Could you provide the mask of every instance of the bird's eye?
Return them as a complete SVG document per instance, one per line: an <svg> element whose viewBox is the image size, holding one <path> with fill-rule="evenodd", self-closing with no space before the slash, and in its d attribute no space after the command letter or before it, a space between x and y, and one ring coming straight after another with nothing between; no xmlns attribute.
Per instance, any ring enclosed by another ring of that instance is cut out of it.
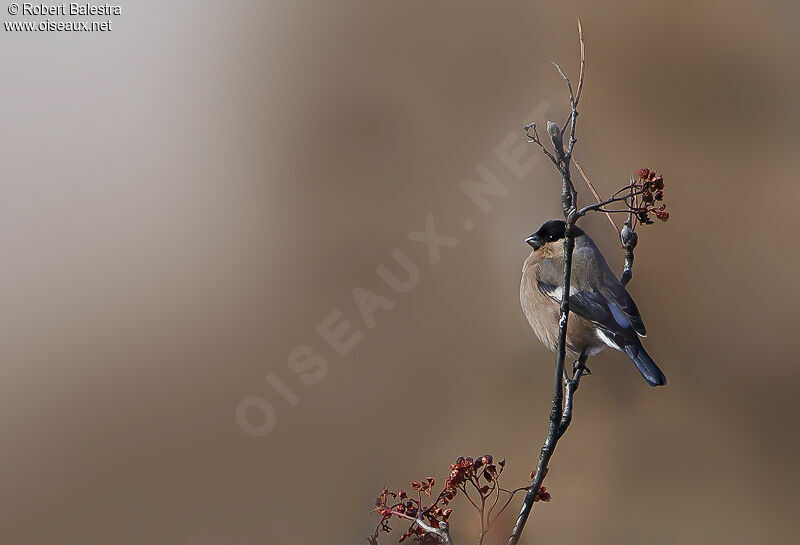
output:
<svg viewBox="0 0 800 545"><path fill-rule="evenodd" d="M550 234L549 236L548 234L547 240L552 242L556 240L556 236L552 234Z"/></svg>

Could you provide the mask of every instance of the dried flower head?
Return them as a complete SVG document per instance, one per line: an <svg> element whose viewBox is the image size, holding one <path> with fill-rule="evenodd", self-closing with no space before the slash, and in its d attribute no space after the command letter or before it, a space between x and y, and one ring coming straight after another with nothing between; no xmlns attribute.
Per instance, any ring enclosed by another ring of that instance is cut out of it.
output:
<svg viewBox="0 0 800 545"><path fill-rule="evenodd" d="M389 524L394 518L410 524L400 537L401 543L409 539L420 544L440 542L438 537L429 530L446 527L453 511L449 505L459 493L468 497L477 495L481 501L475 502L470 498L468 503L480 511L479 505L486 505L490 498L504 494L512 496L525 487L518 488L514 491L507 491L501 488L499 481L505 466L505 460L501 459L495 465L494 458L490 453L477 457L458 457L450 467L450 472L441 491L435 493L436 478L432 477L410 483L411 495L401 488L396 492L384 487L376 499L374 511L381 517L372 536L367 539L373 545L377 544L377 537L381 532L390 533L392 529ZM549 501L550 497L543 486L535 501ZM511 502L505 502L500 512Z"/></svg>
<svg viewBox="0 0 800 545"><path fill-rule="evenodd" d="M551 501L552 497L545 486L541 486L537 492L534 501L536 502L540 501L547 502Z"/></svg>
<svg viewBox="0 0 800 545"><path fill-rule="evenodd" d="M654 223L652 216L662 221L668 221L670 214L665 210L666 204L656 205L656 203L664 200L664 191L665 185L663 176L648 168L642 168L637 171L636 176L629 185L620 190L617 194L627 191L628 195L625 200L628 210L637 221L644 225L650 225Z"/></svg>

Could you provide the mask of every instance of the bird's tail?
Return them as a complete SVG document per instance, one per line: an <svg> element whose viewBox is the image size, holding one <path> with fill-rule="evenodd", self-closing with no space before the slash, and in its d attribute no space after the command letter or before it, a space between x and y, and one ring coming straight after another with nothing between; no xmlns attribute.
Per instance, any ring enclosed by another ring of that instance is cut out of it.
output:
<svg viewBox="0 0 800 545"><path fill-rule="evenodd" d="M666 377L644 348L641 343L637 340L635 344L628 345L624 347L624 351L634 363L645 380L652 386L666 385Z"/></svg>

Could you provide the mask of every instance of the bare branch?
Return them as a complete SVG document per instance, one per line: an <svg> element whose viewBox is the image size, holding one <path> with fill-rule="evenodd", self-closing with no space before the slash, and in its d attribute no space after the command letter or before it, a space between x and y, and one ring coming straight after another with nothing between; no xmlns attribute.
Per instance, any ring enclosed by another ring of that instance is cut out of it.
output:
<svg viewBox="0 0 800 545"><path fill-rule="evenodd" d="M539 146L541 150L553 163L560 172L561 168L559 162L556 157L547 150L541 142L537 132L535 123L529 123L522 128L525 132L529 143L535 143Z"/></svg>
<svg viewBox="0 0 800 545"><path fill-rule="evenodd" d="M521 509L507 545L517 545L548 470L549 461L553 454L557 443L571 422L573 396L582 372L576 370L577 380L572 384L564 379L567 328L569 315L569 298L571 279L572 260L575 243L573 227L582 214L576 213L577 193L570 177L570 161L575 143L575 132L577 116L577 106L584 79L585 56L583 34L579 23L579 37L581 45L581 66L579 80L578 93L574 94L571 82L558 65L554 64L565 81L569 92L570 111L569 124L570 135L567 150L563 150L563 133L567 126L560 130L555 123L548 122L548 129L555 152L556 165L562 177L562 207L566 223L564 242L564 261L563 292L560 308L558 347L554 374L553 395L547 436L541 449L539 459ZM564 382L567 382L569 418L563 422L565 412L564 401Z"/></svg>
<svg viewBox="0 0 800 545"><path fill-rule="evenodd" d="M571 82L565 74L558 63L551 61L551 63L558 71L564 80L568 88L570 104L571 106L576 104Z"/></svg>
<svg viewBox="0 0 800 545"><path fill-rule="evenodd" d="M579 386L581 378L588 370L585 364L587 356L583 353L575 363L572 378L565 378L566 391L563 415L560 425L560 434L563 435L571 423L573 411L574 395Z"/></svg>
<svg viewBox="0 0 800 545"><path fill-rule="evenodd" d="M590 211L617 212L629 212L629 209L623 210L605 210L604 207L610 204L627 201L632 196L641 195L645 190L638 190L628 195L612 197L603 201L584 207L576 213L578 219Z"/></svg>
<svg viewBox="0 0 800 545"><path fill-rule="evenodd" d="M578 18L577 23L579 35L581 64L579 74L579 79L577 91L575 99L575 105L579 102L581 97L584 81L586 59L585 58L585 43L583 35L582 26L580 21Z"/></svg>
<svg viewBox="0 0 800 545"><path fill-rule="evenodd" d="M579 80L576 94L574 93L569 79L557 64L553 63L556 67L567 85L569 93L570 109L569 124L570 130L568 147L565 155L567 164L569 162L576 142L575 135L576 122L578 114L577 108L582 92L585 75L585 44L580 19L577 23L578 27L580 48L580 61ZM566 130L566 123L562 130Z"/></svg>
<svg viewBox="0 0 800 545"><path fill-rule="evenodd" d="M505 510L518 492L526 491L529 487L522 487L512 490L500 489L504 492L508 493L509 496L505 502L498 511L493 520L492 518L490 524L494 523L500 516Z"/></svg>

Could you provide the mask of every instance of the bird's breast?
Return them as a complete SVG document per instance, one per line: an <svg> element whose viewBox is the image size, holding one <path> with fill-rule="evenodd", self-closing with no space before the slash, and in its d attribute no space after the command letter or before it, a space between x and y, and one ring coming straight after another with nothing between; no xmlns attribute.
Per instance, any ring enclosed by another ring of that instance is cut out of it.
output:
<svg viewBox="0 0 800 545"><path fill-rule="evenodd" d="M560 304L540 291L537 284L536 275L536 263L532 256L525 261L520 288L520 301L523 312L535 334L544 345L552 351L556 351L558 347L558 337L560 317ZM583 353L593 355L603 350L607 345L597 336L597 329L594 324L570 311L567 330L567 348L574 356Z"/></svg>

